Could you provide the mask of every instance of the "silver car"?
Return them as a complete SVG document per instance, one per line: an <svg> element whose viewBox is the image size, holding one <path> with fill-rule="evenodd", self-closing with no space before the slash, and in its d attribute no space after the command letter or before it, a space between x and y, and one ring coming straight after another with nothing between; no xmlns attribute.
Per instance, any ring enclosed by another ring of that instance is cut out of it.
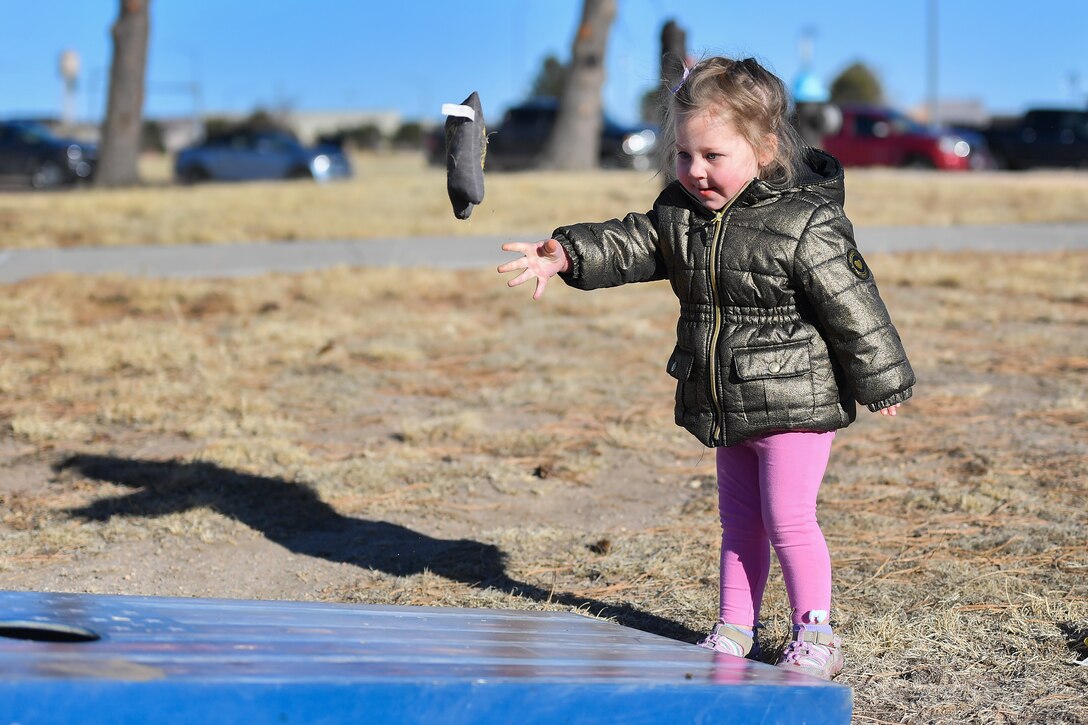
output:
<svg viewBox="0 0 1088 725"><path fill-rule="evenodd" d="M300 179L309 178L320 181L351 177L352 173L351 163L341 148L332 145L304 146L291 134L285 131L242 129L214 136L179 151L175 160L175 175L178 180L187 183L214 180Z"/></svg>

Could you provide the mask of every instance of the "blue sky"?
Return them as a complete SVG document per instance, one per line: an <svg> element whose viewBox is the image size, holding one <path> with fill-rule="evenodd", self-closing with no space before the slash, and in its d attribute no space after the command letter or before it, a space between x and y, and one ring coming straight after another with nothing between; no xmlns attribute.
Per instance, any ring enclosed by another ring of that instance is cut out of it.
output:
<svg viewBox="0 0 1088 725"><path fill-rule="evenodd" d="M248 111L258 107L322 110L397 110L407 118L439 118L442 102L458 102L472 90L479 91L489 120L524 95L548 53L566 60L582 0L401 0L153 0L146 115L187 115L194 110L193 83L200 87L199 106L205 111ZM629 121L637 117L639 96L654 84L658 67L660 27L670 17L686 29L689 51L696 54L756 55L790 84L800 70L799 41L806 33L814 37L813 71L827 83L849 63L861 60L877 71L892 104L909 110L927 99L927 19L930 7L937 7L940 97L978 100L992 113L1018 112L1035 105L1069 105L1088 96L1088 60L1083 39L1088 23L1086 0L1035 0L1029 4L1002 0L824 0L732 1L620 0L608 48L605 103L615 117ZM111 50L109 27L117 12L118 0L1 0L4 24L0 27L0 116L61 114L63 92L57 61L63 49L77 50L83 63L74 108L82 121L102 116Z"/></svg>

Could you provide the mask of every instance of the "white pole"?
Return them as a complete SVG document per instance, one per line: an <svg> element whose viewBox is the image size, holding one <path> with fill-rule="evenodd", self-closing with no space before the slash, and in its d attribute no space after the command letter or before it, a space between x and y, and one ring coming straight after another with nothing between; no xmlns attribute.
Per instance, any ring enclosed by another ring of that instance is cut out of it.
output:
<svg viewBox="0 0 1088 725"><path fill-rule="evenodd" d="M938 82L939 68L939 62L938 43L939 39L938 26L939 5L938 0L929 0L928 4L927 61L927 89L930 123L934 125L940 125L939 96L939 86Z"/></svg>
<svg viewBox="0 0 1088 725"><path fill-rule="evenodd" d="M62 121L65 126L70 128L74 123L76 114L75 105L75 92L80 69L80 58L76 51L69 49L62 51L59 60L59 70L64 82L64 90L62 110Z"/></svg>

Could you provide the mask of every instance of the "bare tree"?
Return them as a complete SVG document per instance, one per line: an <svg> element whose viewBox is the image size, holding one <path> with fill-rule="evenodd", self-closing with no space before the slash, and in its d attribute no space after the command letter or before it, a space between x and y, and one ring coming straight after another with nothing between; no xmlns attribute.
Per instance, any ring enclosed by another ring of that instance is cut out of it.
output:
<svg viewBox="0 0 1088 725"><path fill-rule="evenodd" d="M671 88L677 83L682 75L687 60L686 39L686 31L673 20L669 19L664 25L661 33L661 47L662 51L661 64L661 78L663 86Z"/></svg>
<svg viewBox="0 0 1088 725"><path fill-rule="evenodd" d="M602 89L605 75L604 66L606 42L616 11L616 0L583 0L582 18L574 38L568 78L560 100L557 120L544 155L547 165L553 168L572 170L595 168L598 163L602 118Z"/></svg>
<svg viewBox="0 0 1088 725"><path fill-rule="evenodd" d="M671 18L662 27L661 40L660 83L644 94L641 100L641 117L645 121L659 125L663 124L663 112L667 95L680 81L685 65L688 61L686 46L686 31Z"/></svg>
<svg viewBox="0 0 1088 725"><path fill-rule="evenodd" d="M120 14L112 27L113 53L111 64L107 113L102 130L99 163L96 172L96 184L104 186L121 186L139 183L138 162L140 145L149 31L149 8L151 0L120 0Z"/></svg>

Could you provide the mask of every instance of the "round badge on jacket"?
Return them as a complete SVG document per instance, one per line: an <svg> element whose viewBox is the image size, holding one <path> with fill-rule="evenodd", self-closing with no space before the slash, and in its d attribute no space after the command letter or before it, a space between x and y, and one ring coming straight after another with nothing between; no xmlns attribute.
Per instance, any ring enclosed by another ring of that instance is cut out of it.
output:
<svg viewBox="0 0 1088 725"><path fill-rule="evenodd" d="M871 277L871 271L859 252L855 249L850 249L847 254L847 261L851 270L859 279L866 280Z"/></svg>

